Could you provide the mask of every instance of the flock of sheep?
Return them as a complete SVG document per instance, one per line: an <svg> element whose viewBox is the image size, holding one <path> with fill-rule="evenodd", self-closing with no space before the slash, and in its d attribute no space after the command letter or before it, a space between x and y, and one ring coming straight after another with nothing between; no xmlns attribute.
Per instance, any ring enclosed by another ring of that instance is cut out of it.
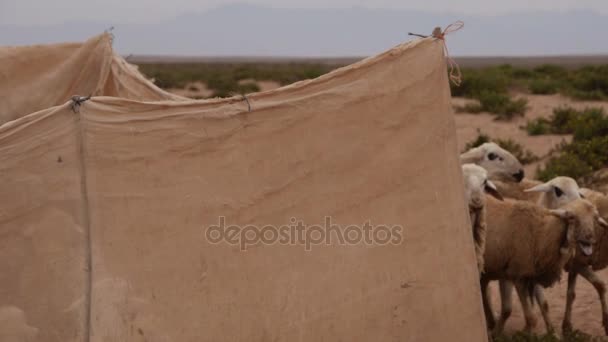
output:
<svg viewBox="0 0 608 342"><path fill-rule="evenodd" d="M529 333L537 321L532 311L534 302L538 303L548 333L554 333L548 310L549 306L543 294L543 288L549 287L559 280L563 271L567 272L568 284L566 306L562 327L564 333L572 332L571 315L577 276L581 275L596 288L601 304L604 330L608 336L608 309L605 298L606 285L593 271L608 267L608 224L602 217L608 218L608 196L595 191L579 187L575 180L568 177L557 177L545 183L525 179L521 164L512 154L493 143L486 143L460 155L464 179L466 202L469 208L480 279L483 305L488 327L493 334L500 334L511 313L511 301L513 287L517 291L525 318L525 330ZM495 319L488 297L488 282L499 280L501 308L499 318Z"/></svg>

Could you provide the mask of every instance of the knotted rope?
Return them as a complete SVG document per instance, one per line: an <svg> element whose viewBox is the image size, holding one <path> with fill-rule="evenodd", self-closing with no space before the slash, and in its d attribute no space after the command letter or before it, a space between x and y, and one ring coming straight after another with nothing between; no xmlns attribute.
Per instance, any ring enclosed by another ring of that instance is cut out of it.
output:
<svg viewBox="0 0 608 342"><path fill-rule="evenodd" d="M445 39L445 36L451 33L458 31L464 27L464 22L460 21L457 21L447 26L443 31L440 27L436 27L433 31L431 37L442 40L443 45L449 68L449 79L457 86L461 85L462 79L462 75L459 66L453 59L450 55ZM428 36L419 34L411 33L410 31L409 35L425 38L430 37Z"/></svg>
<svg viewBox="0 0 608 342"><path fill-rule="evenodd" d="M113 32L114 28L114 26L112 26L105 30L104 29L104 33L108 34L110 37L110 42L113 47L113 41L114 43L115 36Z"/></svg>
<svg viewBox="0 0 608 342"><path fill-rule="evenodd" d="M70 106L73 112L75 113L79 113L80 109L80 107L83 103L91 98L91 95L85 97L85 96L74 95L73 97L72 95Z"/></svg>
<svg viewBox="0 0 608 342"><path fill-rule="evenodd" d="M251 112L251 105L249 101L249 100L245 94L242 94L242 98L247 104L248 108L248 112Z"/></svg>

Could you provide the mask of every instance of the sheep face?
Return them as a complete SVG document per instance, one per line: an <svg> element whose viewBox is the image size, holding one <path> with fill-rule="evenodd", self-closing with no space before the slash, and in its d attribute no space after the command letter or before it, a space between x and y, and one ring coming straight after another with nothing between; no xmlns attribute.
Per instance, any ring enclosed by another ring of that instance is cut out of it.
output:
<svg viewBox="0 0 608 342"><path fill-rule="evenodd" d="M524 171L522 165L513 155L496 144L489 142L490 143L485 143L460 155L461 163L473 163L478 165L487 170L489 179L520 182L524 177Z"/></svg>
<svg viewBox="0 0 608 342"><path fill-rule="evenodd" d="M576 253L586 256L590 256L593 252L593 245L596 241L595 236L595 229L596 224L608 229L608 224L600 217L597 208L590 202L584 199L577 199L567 204L563 208L550 210L552 213L567 221L568 225L567 236L567 241L570 246L576 246Z"/></svg>
<svg viewBox="0 0 608 342"><path fill-rule="evenodd" d="M471 216L471 221L475 222L477 218L472 215L479 212L485 205L485 193L487 193L501 200L502 200L502 196L498 192L495 186L488 178L488 172L483 168L474 164L464 164L462 166L465 189L465 200L468 205Z"/></svg>
<svg viewBox="0 0 608 342"><path fill-rule="evenodd" d="M540 184L529 189L526 189L525 192L538 192L542 193L538 201L538 204L549 209L557 209L577 199L583 198L581 190L575 180L569 177L556 177L545 183Z"/></svg>

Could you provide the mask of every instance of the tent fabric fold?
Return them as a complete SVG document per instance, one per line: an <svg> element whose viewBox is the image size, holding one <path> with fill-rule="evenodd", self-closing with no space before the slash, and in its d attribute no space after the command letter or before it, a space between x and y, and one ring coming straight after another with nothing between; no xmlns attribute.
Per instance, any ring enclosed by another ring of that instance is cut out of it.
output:
<svg viewBox="0 0 608 342"><path fill-rule="evenodd" d="M136 66L130 64L112 50L111 36L106 33L94 37L83 43L67 43L43 45L8 47L0 47L0 120L1 124L31 113L64 103L74 95L115 96L141 101L183 100L187 99L164 91L149 81L138 71Z"/></svg>
<svg viewBox="0 0 608 342"><path fill-rule="evenodd" d="M384 53L319 77L267 92L248 95L252 112L241 98L189 101L142 102L131 99L97 96L83 103L75 114L67 103L31 114L0 126L0 171L7 181L0 183L3 200L0 219L0 313L10 314L12 327L41 341L426 341L487 341L479 290L479 281L468 214L463 199L463 185L442 42L428 38L403 44ZM326 224L328 217L334 226L333 235L367 223L403 228L391 243L358 240L319 242L307 246L299 241L260 240L246 243L245 227L281 227L298 220L309 226ZM241 233L239 242L210 239L208 230L223 221ZM113 58L111 53L89 41L103 52L90 58ZM109 83L92 79L91 89Z"/></svg>

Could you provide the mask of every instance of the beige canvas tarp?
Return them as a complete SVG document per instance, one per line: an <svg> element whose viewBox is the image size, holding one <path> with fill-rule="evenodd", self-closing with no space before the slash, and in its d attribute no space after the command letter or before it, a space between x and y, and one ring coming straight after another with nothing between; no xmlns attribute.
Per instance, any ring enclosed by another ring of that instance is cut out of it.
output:
<svg viewBox="0 0 608 342"><path fill-rule="evenodd" d="M185 98L165 92L146 79L137 69L137 67L128 63L120 56L113 52L110 34L105 33L82 43L70 43L43 45L8 47L0 47L0 124L40 110L64 103L74 95L100 95L121 97L141 101L176 100L184 100Z"/></svg>
<svg viewBox="0 0 608 342"><path fill-rule="evenodd" d="M143 103L119 98L95 97L81 105L78 115L71 110L69 103L29 115L0 127L1 216L0 229L0 331L40 341L486 341L486 335L480 301L477 269L466 210L442 42L429 38L402 45L382 54L313 80L248 97L251 108L240 98L184 102ZM307 250L301 240L267 240L244 247L217 239L208 229L222 221L227 225L281 226L297 220L307 225L323 224L328 216L337 228L333 233L351 231L347 242L315 243ZM386 244L358 240L349 226L367 223L402 226L402 239Z"/></svg>

